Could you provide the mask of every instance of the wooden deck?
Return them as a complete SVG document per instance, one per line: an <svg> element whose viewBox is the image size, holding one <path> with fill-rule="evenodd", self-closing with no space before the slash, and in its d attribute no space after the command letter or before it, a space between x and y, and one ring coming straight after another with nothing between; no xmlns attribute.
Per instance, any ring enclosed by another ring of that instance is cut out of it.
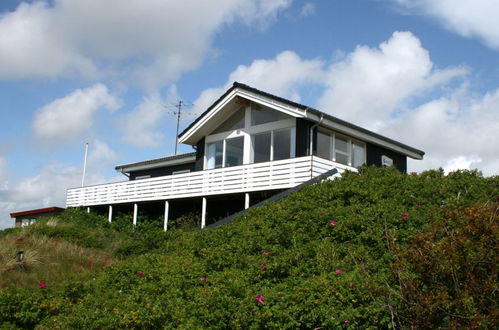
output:
<svg viewBox="0 0 499 330"><path fill-rule="evenodd" d="M170 200L182 198L199 197L237 193L244 193L269 190L285 189L293 187L336 167L340 173L347 169L354 171L357 169L314 156L307 156L297 158L229 167L137 180L96 185L67 189L66 207L108 205L126 203L132 203L148 201Z"/></svg>

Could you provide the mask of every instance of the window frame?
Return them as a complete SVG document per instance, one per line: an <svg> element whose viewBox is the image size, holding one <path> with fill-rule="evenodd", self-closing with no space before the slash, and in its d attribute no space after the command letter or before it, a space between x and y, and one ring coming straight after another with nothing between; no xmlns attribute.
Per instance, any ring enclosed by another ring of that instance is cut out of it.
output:
<svg viewBox="0 0 499 330"><path fill-rule="evenodd" d="M363 146L364 154L363 156L364 160L363 166L367 163L367 147L365 142L349 137L349 136L322 128L317 130L316 136L319 132L326 135L329 135L329 142L330 148L329 152L330 156L330 160L348 166L353 167L353 147L354 143L356 143ZM342 151L336 149L336 137L346 140L347 144L347 152ZM336 153L343 155L348 157L348 162L345 164L338 162L336 158ZM317 155L317 145L314 154L315 156L322 157Z"/></svg>

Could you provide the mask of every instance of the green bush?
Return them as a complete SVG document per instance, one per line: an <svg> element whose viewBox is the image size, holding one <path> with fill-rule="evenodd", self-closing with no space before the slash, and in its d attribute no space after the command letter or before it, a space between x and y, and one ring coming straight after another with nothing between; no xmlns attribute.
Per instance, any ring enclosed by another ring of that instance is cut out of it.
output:
<svg viewBox="0 0 499 330"><path fill-rule="evenodd" d="M130 226L131 218L118 219L109 226L103 218L102 231L110 230L120 242L114 251L124 260L96 272L91 278L41 290L8 288L0 292L0 307L12 312L0 314L0 324L23 327L37 325L43 328L223 328L245 329L274 328L284 329L307 328L412 328L476 326L489 327L494 324L496 269L494 243L497 238L496 216L485 218L496 227L486 227L484 217L466 215L479 204L496 203L498 177L484 178L477 171L459 171L446 176L441 170L425 172L419 175L406 175L389 168L362 168L359 173L345 173L342 178L308 187L284 199L247 212L231 223L211 230L195 231L174 230L164 234L155 221L140 219L137 227ZM47 295L52 307L35 308L21 303L38 299L41 294ZM455 280L448 277L448 269L455 269L461 275ZM492 298L479 300L479 290L486 292ZM83 227L93 221L74 219ZM79 239L80 231L64 234ZM458 319L477 315L470 323Z"/></svg>

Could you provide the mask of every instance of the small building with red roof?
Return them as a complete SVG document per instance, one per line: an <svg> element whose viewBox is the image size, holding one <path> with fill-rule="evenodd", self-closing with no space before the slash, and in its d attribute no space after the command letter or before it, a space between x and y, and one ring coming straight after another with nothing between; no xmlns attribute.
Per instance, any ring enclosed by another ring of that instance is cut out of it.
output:
<svg viewBox="0 0 499 330"><path fill-rule="evenodd" d="M10 217L15 219L15 227L23 227L28 226L36 222L39 218L46 217L50 217L57 216L65 210L64 208L56 207L49 207L45 208L23 211L19 212L10 213Z"/></svg>

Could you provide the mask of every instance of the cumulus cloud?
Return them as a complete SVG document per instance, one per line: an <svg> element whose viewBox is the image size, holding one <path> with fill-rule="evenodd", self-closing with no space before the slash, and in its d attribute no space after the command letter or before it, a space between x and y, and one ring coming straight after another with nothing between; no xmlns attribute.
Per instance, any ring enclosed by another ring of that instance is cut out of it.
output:
<svg viewBox="0 0 499 330"><path fill-rule="evenodd" d="M32 126L36 136L42 142L47 145L53 145L61 143L65 143L81 136L91 128L93 124L93 117L96 112L101 109L115 110L120 107L120 102L115 96L111 95L105 85L99 83L84 89L77 89L63 98L57 99L38 110L35 116Z"/></svg>
<svg viewBox="0 0 499 330"><path fill-rule="evenodd" d="M471 1L467 0L391 0L412 11L422 12L427 15L434 17L448 29L465 37L472 38L477 38L481 40L490 47L499 51L499 26L497 22L497 13L499 13L499 2L492 0L475 0Z"/></svg>
<svg viewBox="0 0 499 330"><path fill-rule="evenodd" d="M301 85L314 84L323 89L322 95L317 102L305 103L338 117L355 123L425 151L424 161L409 161L409 169L418 171L431 168L442 167L447 170L480 168L487 175L498 174L499 162L497 155L499 144L499 89L479 96L469 89L469 69L462 67L449 67L436 70L429 53L421 44L418 38L409 32L396 32L378 47L359 46L352 52L329 64L317 59L307 60L292 52L283 52L273 59L255 60L250 66L239 66L229 75L227 83L223 87L208 89L202 92L196 102L200 112L204 110L236 80L278 95L300 101Z"/></svg>
<svg viewBox="0 0 499 330"><path fill-rule="evenodd" d="M386 120L402 107L404 101L436 86L443 84L456 77L463 77L468 71L463 68L449 68L442 70L435 70L427 50L422 47L419 39L409 32L395 32L389 40L380 44L378 48L372 48L365 46L359 46L342 60L331 65L326 82L327 88L318 104L322 110L344 119L361 125L370 129L381 129Z"/></svg>
<svg viewBox="0 0 499 330"><path fill-rule="evenodd" d="M83 171L82 166L69 166L61 163L51 162L43 166L38 174L20 179L16 182L7 182L6 160L0 157L0 229L13 226L13 220L8 217L9 213L18 211L55 206L65 207L66 191L68 188L81 186L82 173ZM107 170L109 166L114 165L116 158L116 154L108 145L101 141L95 140L90 144L85 184L88 185L108 182L111 178L106 177L103 173Z"/></svg>
<svg viewBox="0 0 499 330"><path fill-rule="evenodd" d="M210 48L214 34L226 24L238 22L252 26L260 26L272 22L278 13L290 5L291 0L208 0L204 1L188 0L179 1L133 0L124 2L120 0L57 0L53 1L43 0L29 4L22 3L13 11L0 15L0 63L0 79L13 79L33 77L52 77L83 76L89 78L98 78L101 73L138 82L152 90L174 81L182 72L193 69L199 65Z"/></svg>
<svg viewBox="0 0 499 330"><path fill-rule="evenodd" d="M283 51L274 58L269 60L261 59L253 61L249 66L241 65L229 75L228 80L223 87L211 88L203 91L195 102L194 111L199 113L203 111L236 81L250 85L271 93L300 102L299 88L304 85L321 83L326 75L323 69L324 63L321 59L303 60L297 54L291 51Z"/></svg>

